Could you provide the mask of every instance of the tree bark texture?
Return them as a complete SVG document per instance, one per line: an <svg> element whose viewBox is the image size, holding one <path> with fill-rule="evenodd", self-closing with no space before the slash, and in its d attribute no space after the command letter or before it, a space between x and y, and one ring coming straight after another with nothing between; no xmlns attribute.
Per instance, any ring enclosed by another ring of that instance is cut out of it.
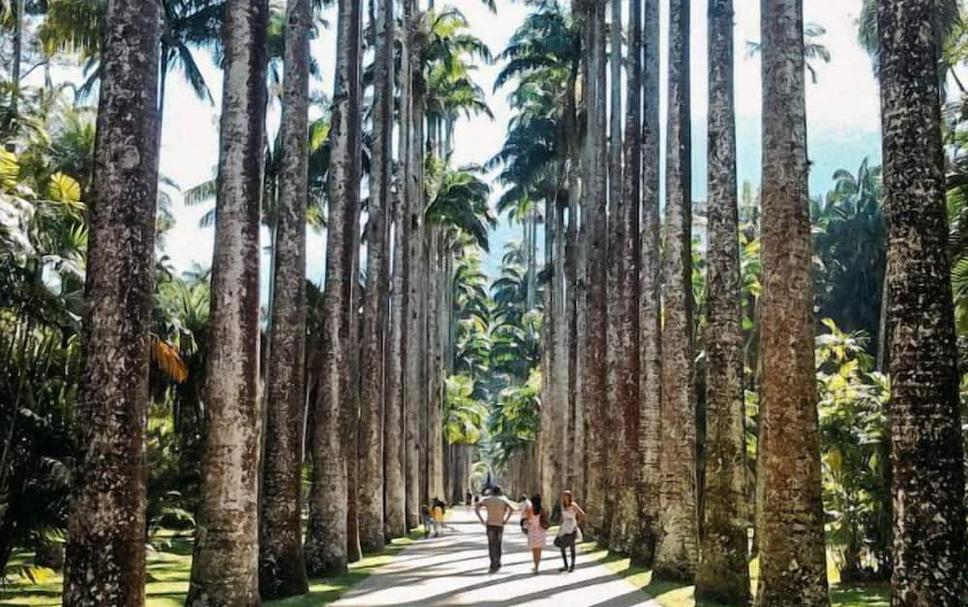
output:
<svg viewBox="0 0 968 607"><path fill-rule="evenodd" d="M384 361L385 327L381 325L382 310L386 305L383 281L387 256L386 226L390 204L390 191L392 166L393 102L393 49L394 29L393 0L378 0L375 34L373 125L368 216L366 291L364 302L361 368L361 394L359 448L359 506L360 540L363 553L381 552L385 544L384 523L383 425L385 392L384 375Z"/></svg>
<svg viewBox="0 0 968 607"><path fill-rule="evenodd" d="M937 74L942 40L937 26L936 2L925 0L881 0L878 11L884 172L885 212L888 231L887 273L888 363L892 381L890 402L894 513L892 603L896 607L950 607L968 602L968 562L964 502L965 488L963 442L959 416L959 375L949 263L946 253L948 228L945 206L945 186L941 123L941 102Z"/></svg>
<svg viewBox="0 0 968 607"><path fill-rule="evenodd" d="M361 0L340 0L338 7L337 52L333 118L331 128L332 154L328 186L329 208L329 232L327 237L324 314L321 351L320 389L316 408L314 438L312 447L313 479L310 494L310 511L305 550L307 569L311 577L346 572L348 559L348 506L349 488L343 422L346 416L346 401L356 397L351 392L351 348L356 346L348 342L353 289L352 229L347 218L354 215L359 199L360 166L360 106L359 89Z"/></svg>
<svg viewBox="0 0 968 607"><path fill-rule="evenodd" d="M647 566L653 564L658 531L660 479L659 466L660 439L661 363L659 199L660 191L660 156L659 75L660 69L659 36L659 0L643 0L643 106L641 158L641 195L639 267L639 457L639 502L640 522L639 537L631 557L637 563Z"/></svg>
<svg viewBox="0 0 968 607"><path fill-rule="evenodd" d="M399 89L398 174L392 212L393 222L393 243L389 349L387 360L387 384L388 406L385 422L385 506L388 537L401 537L416 526L419 513L411 510L407 501L406 480L407 452L406 429L406 361L409 356L406 347L406 326L408 315L408 287L409 273L407 265L409 228L408 203L410 172L409 166L412 122L412 44L409 24L412 17L412 0L403 0L401 22L403 30L400 35L400 67L397 76Z"/></svg>
<svg viewBox="0 0 968 607"><path fill-rule="evenodd" d="M408 145L408 167L406 187L407 191L406 225L407 259L407 304L405 325L406 353L404 374L405 404L404 413L406 468L406 505L408 525L412 529L419 525L419 516L422 488L426 486L421 477L421 465L426 448L421 422L425 413L425 386L421 381L424 352L423 343L423 282L422 277L423 225L422 174L421 167L424 156L422 120L424 115L420 110L419 95L414 83L419 65L417 60L421 55L414 31L419 21L419 13L413 13L407 23L412 64L410 77L411 113L410 141Z"/></svg>
<svg viewBox="0 0 968 607"><path fill-rule="evenodd" d="M639 461L639 319L638 278L639 274L638 251L640 198L641 125L641 4L639 0L629 2L627 74L622 195L612 214L614 218L610 232L614 245L610 252L610 267L614 272L614 296L610 302L610 317L615 328L609 336L609 350L611 366L615 377L613 406L616 419L614 432L616 445L612 477L616 496L609 547L615 552L632 554L640 533L638 466L628 464Z"/></svg>
<svg viewBox="0 0 968 607"><path fill-rule="evenodd" d="M112 605L137 607L145 603L145 475L144 438L148 402L149 342L154 279L154 233L157 192L158 151L156 102L158 70L159 7L131 0L108 1L101 59L102 76L98 115L94 176L89 214L89 242L86 293L85 360L76 405L81 455L75 475L69 518L63 604L73 607Z"/></svg>
<svg viewBox="0 0 968 607"><path fill-rule="evenodd" d="M762 440L758 468L764 486L758 533L761 569L755 604L765 607L829 605L825 555L814 348L811 265L811 229L808 198L802 0L761 0L763 108L762 262L763 280L761 339L762 375L760 420Z"/></svg>
<svg viewBox="0 0 968 607"><path fill-rule="evenodd" d="M588 59L587 123L585 143L584 209L588 222L586 279L587 283L586 344L583 363L583 401L586 424L586 508L589 528L594 536L601 537L606 522L605 507L607 464L609 455L605 450L607 425L607 373L606 368L607 346L607 272L603 271L607 263L607 193L606 180L608 165L607 147L606 60L606 34L605 19L607 0L592 0L586 4Z"/></svg>
<svg viewBox="0 0 968 607"><path fill-rule="evenodd" d="M266 600L308 593L308 585L302 549L301 502L302 416L305 399L305 367L292 361L304 361L306 326L306 211L308 199L308 148L309 42L312 14L309 0L291 0L287 3L283 103L281 122L282 153L276 227L268 366L266 384L266 425L260 506L260 593Z"/></svg>
<svg viewBox="0 0 968 607"><path fill-rule="evenodd" d="M701 558L696 579L696 597L716 600L726 604L749 604L749 584L744 417L743 366L743 344L740 303L741 296L736 163L735 112L733 78L733 0L711 0L708 6L709 103L708 124L708 184L707 323L706 338L707 377L706 388L706 426L703 528Z"/></svg>
<svg viewBox="0 0 968 607"><path fill-rule="evenodd" d="M665 226L665 246L661 269L664 318L662 329L661 385L660 530L653 571L658 578L686 582L693 581L699 554L696 473L696 431L691 270L691 143L689 46L690 2L686 0L671 0L670 4L669 65Z"/></svg>
<svg viewBox="0 0 968 607"><path fill-rule="evenodd" d="M258 605L258 480L261 419L259 387L259 318L260 206L263 191L266 47L268 8L265 1L231 0L226 4L223 34L225 49L224 85L220 131L220 154L209 332L210 350L206 372L206 434L202 456L202 481L190 585L186 604L195 607L220 607Z"/></svg>

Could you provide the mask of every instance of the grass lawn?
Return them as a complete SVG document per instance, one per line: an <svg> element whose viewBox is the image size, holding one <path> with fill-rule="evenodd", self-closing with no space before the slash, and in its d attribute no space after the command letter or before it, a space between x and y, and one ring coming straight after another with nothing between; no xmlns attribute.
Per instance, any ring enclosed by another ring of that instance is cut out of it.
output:
<svg viewBox="0 0 968 607"><path fill-rule="evenodd" d="M714 601L701 601L697 604L693 596L694 587L660 581L653 581L651 571L643 568L631 565L629 558L610 553L590 542L581 545L583 556L600 562L611 570L643 590L658 601L664 607L729 607ZM843 586L839 585L839 576L832 562L828 558L828 576L830 580L832 605L836 607L889 607L890 601L889 586L885 584L871 585ZM750 567L752 582L755 589L758 570L758 562L754 560Z"/></svg>
<svg viewBox="0 0 968 607"><path fill-rule="evenodd" d="M147 580L146 591L148 607L183 607L190 574L192 545L189 539L173 539L169 548L161 552L150 551L147 560ZM346 590L359 582L388 562L396 554L422 534L422 527L406 538L395 539L380 555L367 556L360 561L350 565L348 573L334 577L310 580L310 590L307 595L262 603L268 607L318 607L334 601ZM62 580L61 575L50 570L35 571L36 584L18 574L22 566L30 562L31 554L25 553L17 556L9 563L6 583L0 587L0 606L28 606L57 607L62 604L60 599Z"/></svg>

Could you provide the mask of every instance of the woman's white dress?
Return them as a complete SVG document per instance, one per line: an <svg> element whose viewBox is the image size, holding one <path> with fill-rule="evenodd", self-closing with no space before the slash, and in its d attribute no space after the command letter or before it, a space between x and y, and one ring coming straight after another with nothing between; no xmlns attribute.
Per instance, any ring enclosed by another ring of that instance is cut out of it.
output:
<svg viewBox="0 0 968 607"><path fill-rule="evenodd" d="M542 527L540 523L540 518L538 515L534 515L532 511L528 524L528 545L530 549L541 548L546 544L547 534L547 530Z"/></svg>

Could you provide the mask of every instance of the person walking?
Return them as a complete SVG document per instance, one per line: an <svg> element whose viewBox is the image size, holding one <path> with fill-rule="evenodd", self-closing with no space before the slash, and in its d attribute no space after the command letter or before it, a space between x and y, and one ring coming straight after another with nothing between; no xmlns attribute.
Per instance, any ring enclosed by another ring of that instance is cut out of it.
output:
<svg viewBox="0 0 968 607"><path fill-rule="evenodd" d="M550 523L546 509L542 507L542 499L540 495L535 495L530 499L530 503L525 513L528 523L528 545L532 552L532 556L534 565L532 570L534 574L538 574L542 550L546 542L547 531L550 527Z"/></svg>
<svg viewBox="0 0 968 607"><path fill-rule="evenodd" d="M434 498L432 504L430 513L434 530L435 537L440 537L444 524L445 504L438 498Z"/></svg>
<svg viewBox="0 0 968 607"><path fill-rule="evenodd" d="M585 513L573 499L572 492L566 490L561 493L561 511L562 521L553 544L560 549L564 565L558 572L574 572L576 552L576 543L581 532L579 524L586 517ZM567 548L570 548L571 558L570 566L566 553Z"/></svg>
<svg viewBox="0 0 968 607"><path fill-rule="evenodd" d="M420 510L421 522L423 523L424 531L424 539L428 539L430 536L433 529L433 519L431 515L430 507L427 504L422 505Z"/></svg>
<svg viewBox="0 0 968 607"><path fill-rule="evenodd" d="M493 486L488 496L478 501L475 507L475 513L481 524L486 527L490 562L489 572L494 573L500 569L501 565L503 534L504 527L515 511L514 505L505 497L499 486ZM486 510L487 515L486 522L481 512L482 508Z"/></svg>

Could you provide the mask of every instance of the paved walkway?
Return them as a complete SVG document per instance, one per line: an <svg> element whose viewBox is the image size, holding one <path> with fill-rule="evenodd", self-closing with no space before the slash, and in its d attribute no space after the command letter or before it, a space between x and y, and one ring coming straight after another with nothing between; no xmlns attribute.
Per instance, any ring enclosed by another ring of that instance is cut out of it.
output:
<svg viewBox="0 0 968 607"><path fill-rule="evenodd" d="M531 555L526 546L526 536L519 530L517 513L505 529L503 567L497 574L488 574L487 542L484 530L470 508L457 508L448 519L449 528L442 537L423 540L397 554L391 562L351 589L334 606L343 607L476 605L480 606L629 607L636 606L659 607L657 602L601 565L578 556L578 564L573 573L558 573L562 564L559 551L552 545L550 533L538 576L532 573Z"/></svg>

